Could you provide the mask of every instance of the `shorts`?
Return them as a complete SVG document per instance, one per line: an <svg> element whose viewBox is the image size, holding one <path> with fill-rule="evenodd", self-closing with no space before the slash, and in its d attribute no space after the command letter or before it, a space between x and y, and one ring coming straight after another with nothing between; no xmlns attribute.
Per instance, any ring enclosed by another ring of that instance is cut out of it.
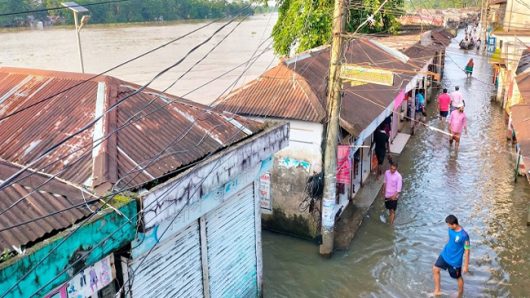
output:
<svg viewBox="0 0 530 298"><path fill-rule="evenodd" d="M397 208L398 200L395 200L385 199L385 208L389 210L394 210L394 212Z"/></svg>
<svg viewBox="0 0 530 298"><path fill-rule="evenodd" d="M448 271L450 276L455 279L458 279L462 277L461 270L463 268L459 267L455 267L450 265L445 261L441 255L440 255L436 261L434 265L435 266L443 270L447 270Z"/></svg>
<svg viewBox="0 0 530 298"><path fill-rule="evenodd" d="M443 117L447 117L449 113L448 111L440 111L440 116Z"/></svg>

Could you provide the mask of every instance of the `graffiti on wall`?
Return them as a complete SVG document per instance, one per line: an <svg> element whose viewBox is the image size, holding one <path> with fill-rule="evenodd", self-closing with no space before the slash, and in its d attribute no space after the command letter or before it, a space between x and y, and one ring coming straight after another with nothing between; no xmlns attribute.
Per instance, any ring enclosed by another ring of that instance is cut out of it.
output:
<svg viewBox="0 0 530 298"><path fill-rule="evenodd" d="M308 172L310 171L311 164L308 161L298 160L288 157L284 157L279 159L279 166L287 168L301 168Z"/></svg>

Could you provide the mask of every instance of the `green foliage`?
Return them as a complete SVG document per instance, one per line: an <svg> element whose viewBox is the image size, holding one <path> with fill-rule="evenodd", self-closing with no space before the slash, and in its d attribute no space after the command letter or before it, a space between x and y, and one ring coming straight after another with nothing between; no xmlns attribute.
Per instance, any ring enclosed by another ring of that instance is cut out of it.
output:
<svg viewBox="0 0 530 298"><path fill-rule="evenodd" d="M17 12L28 10L31 6L29 0L2 0L0 3L0 14L6 13ZM8 16L0 17L0 27L11 27L16 26L20 24L24 24L26 19L25 15L14 15Z"/></svg>
<svg viewBox="0 0 530 298"><path fill-rule="evenodd" d="M334 0L281 0L279 3L279 18L273 29L274 49L277 54L284 55L288 55L294 50L301 52L328 43L331 39L331 35ZM381 12L374 16L375 23L364 26L359 32L364 33L386 32L395 33L399 28L399 24L396 20L404 6L403 0L390 0L385 5ZM355 0L350 2L351 6L350 12L347 18L346 31L353 32L367 18L374 13L384 0Z"/></svg>
<svg viewBox="0 0 530 298"><path fill-rule="evenodd" d="M298 50L303 51L326 43L331 38L331 25L333 10L333 0L284 0L280 3L279 10L279 18L273 29L274 49L277 53L285 55L289 53L294 46L298 44Z"/></svg>
<svg viewBox="0 0 530 298"><path fill-rule="evenodd" d="M223 0L131 0L123 2L89 6L90 14L91 18L89 23L112 23L135 22L145 22L162 20L199 19L217 18L224 17L233 16L239 13L247 4L242 2L230 2ZM5 13L24 11L34 9L42 9L56 7L60 7L65 0L45 0L39 5L37 1L29 0L0 0L0 14ZM33 14L32 16L43 21L49 16L58 16L63 18L66 23L73 24L72 12L67 9L63 9L40 13ZM0 27L11 26L25 26L28 15L22 14L11 17L0 17ZM99 2L92 0L77 0L76 2L81 5L85 4ZM251 8L248 12L252 12Z"/></svg>

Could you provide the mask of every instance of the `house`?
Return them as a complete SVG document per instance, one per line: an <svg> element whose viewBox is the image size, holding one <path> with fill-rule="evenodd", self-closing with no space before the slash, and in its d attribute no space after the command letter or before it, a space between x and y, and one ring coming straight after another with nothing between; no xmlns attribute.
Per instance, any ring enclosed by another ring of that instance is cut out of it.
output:
<svg viewBox="0 0 530 298"><path fill-rule="evenodd" d="M322 219L321 208L323 149L327 117L327 77L329 62L329 48L324 46L297 55L283 61L256 79L226 96L216 108L222 110L258 119L287 120L290 124L291 130L289 146L276 154L270 176L265 176L265 180L270 179L272 202L268 201L264 205L263 226L268 229L308 239L315 239L319 237ZM408 104L403 95L416 87L416 82L409 84L423 66L409 63L409 58L404 54L377 41L361 38L348 42L345 46L344 63L367 67L373 67L394 72L393 81L390 86L344 81L342 103L340 118L340 132L338 158L338 197L332 213L327 217L338 218L346 207L369 177L373 164L372 158L373 154L372 140L374 131L384 120L397 113L393 108ZM391 136L395 137L400 129L397 125L392 128ZM401 122L399 118L394 122Z"/></svg>
<svg viewBox="0 0 530 298"><path fill-rule="evenodd" d="M509 117L509 126L508 128L513 141L516 145L516 159L515 157L518 173L521 175L526 176L530 183L530 127L528 124L528 120L530 116L530 48L523 52L523 54L516 71L515 83L513 87L512 105L511 105Z"/></svg>
<svg viewBox="0 0 530 298"><path fill-rule="evenodd" d="M288 124L276 123L260 123L229 113L220 113L200 104L106 76L28 69L0 68L0 135L4 141L0 145L0 178L6 187L0 188L0 200L4 214L0 221L0 245L5 250L0 267L0 292L12 297L44 296L63 297L113 296L120 291L134 297L159 296L230 296L259 295L261 290L261 253L259 177L270 168L272 154L288 145Z"/></svg>
<svg viewBox="0 0 530 298"><path fill-rule="evenodd" d="M530 43L530 20L527 15L530 15L530 4L520 0L491 0L489 3L489 11L487 17L488 23L487 46L488 52L492 53L491 65L493 66L494 76L492 83L496 85L497 91L495 99L500 102L505 109L508 117L511 104L512 90L515 83L516 71L519 59Z"/></svg>

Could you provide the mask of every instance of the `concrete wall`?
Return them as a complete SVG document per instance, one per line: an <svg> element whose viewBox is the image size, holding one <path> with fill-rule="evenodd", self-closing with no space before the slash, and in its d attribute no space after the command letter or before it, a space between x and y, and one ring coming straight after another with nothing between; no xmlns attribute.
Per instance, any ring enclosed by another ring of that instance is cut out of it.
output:
<svg viewBox="0 0 530 298"><path fill-rule="evenodd" d="M313 240L320 232L318 226L320 213L309 214L309 210L304 210L303 201L307 199L306 187L308 179L311 175L322 172L322 152L321 147L323 131L323 124L292 120L290 126L289 146L275 154L271 174L271 193L273 212L269 214L262 214L262 226L266 229ZM315 205L320 207L320 201L315 201Z"/></svg>

